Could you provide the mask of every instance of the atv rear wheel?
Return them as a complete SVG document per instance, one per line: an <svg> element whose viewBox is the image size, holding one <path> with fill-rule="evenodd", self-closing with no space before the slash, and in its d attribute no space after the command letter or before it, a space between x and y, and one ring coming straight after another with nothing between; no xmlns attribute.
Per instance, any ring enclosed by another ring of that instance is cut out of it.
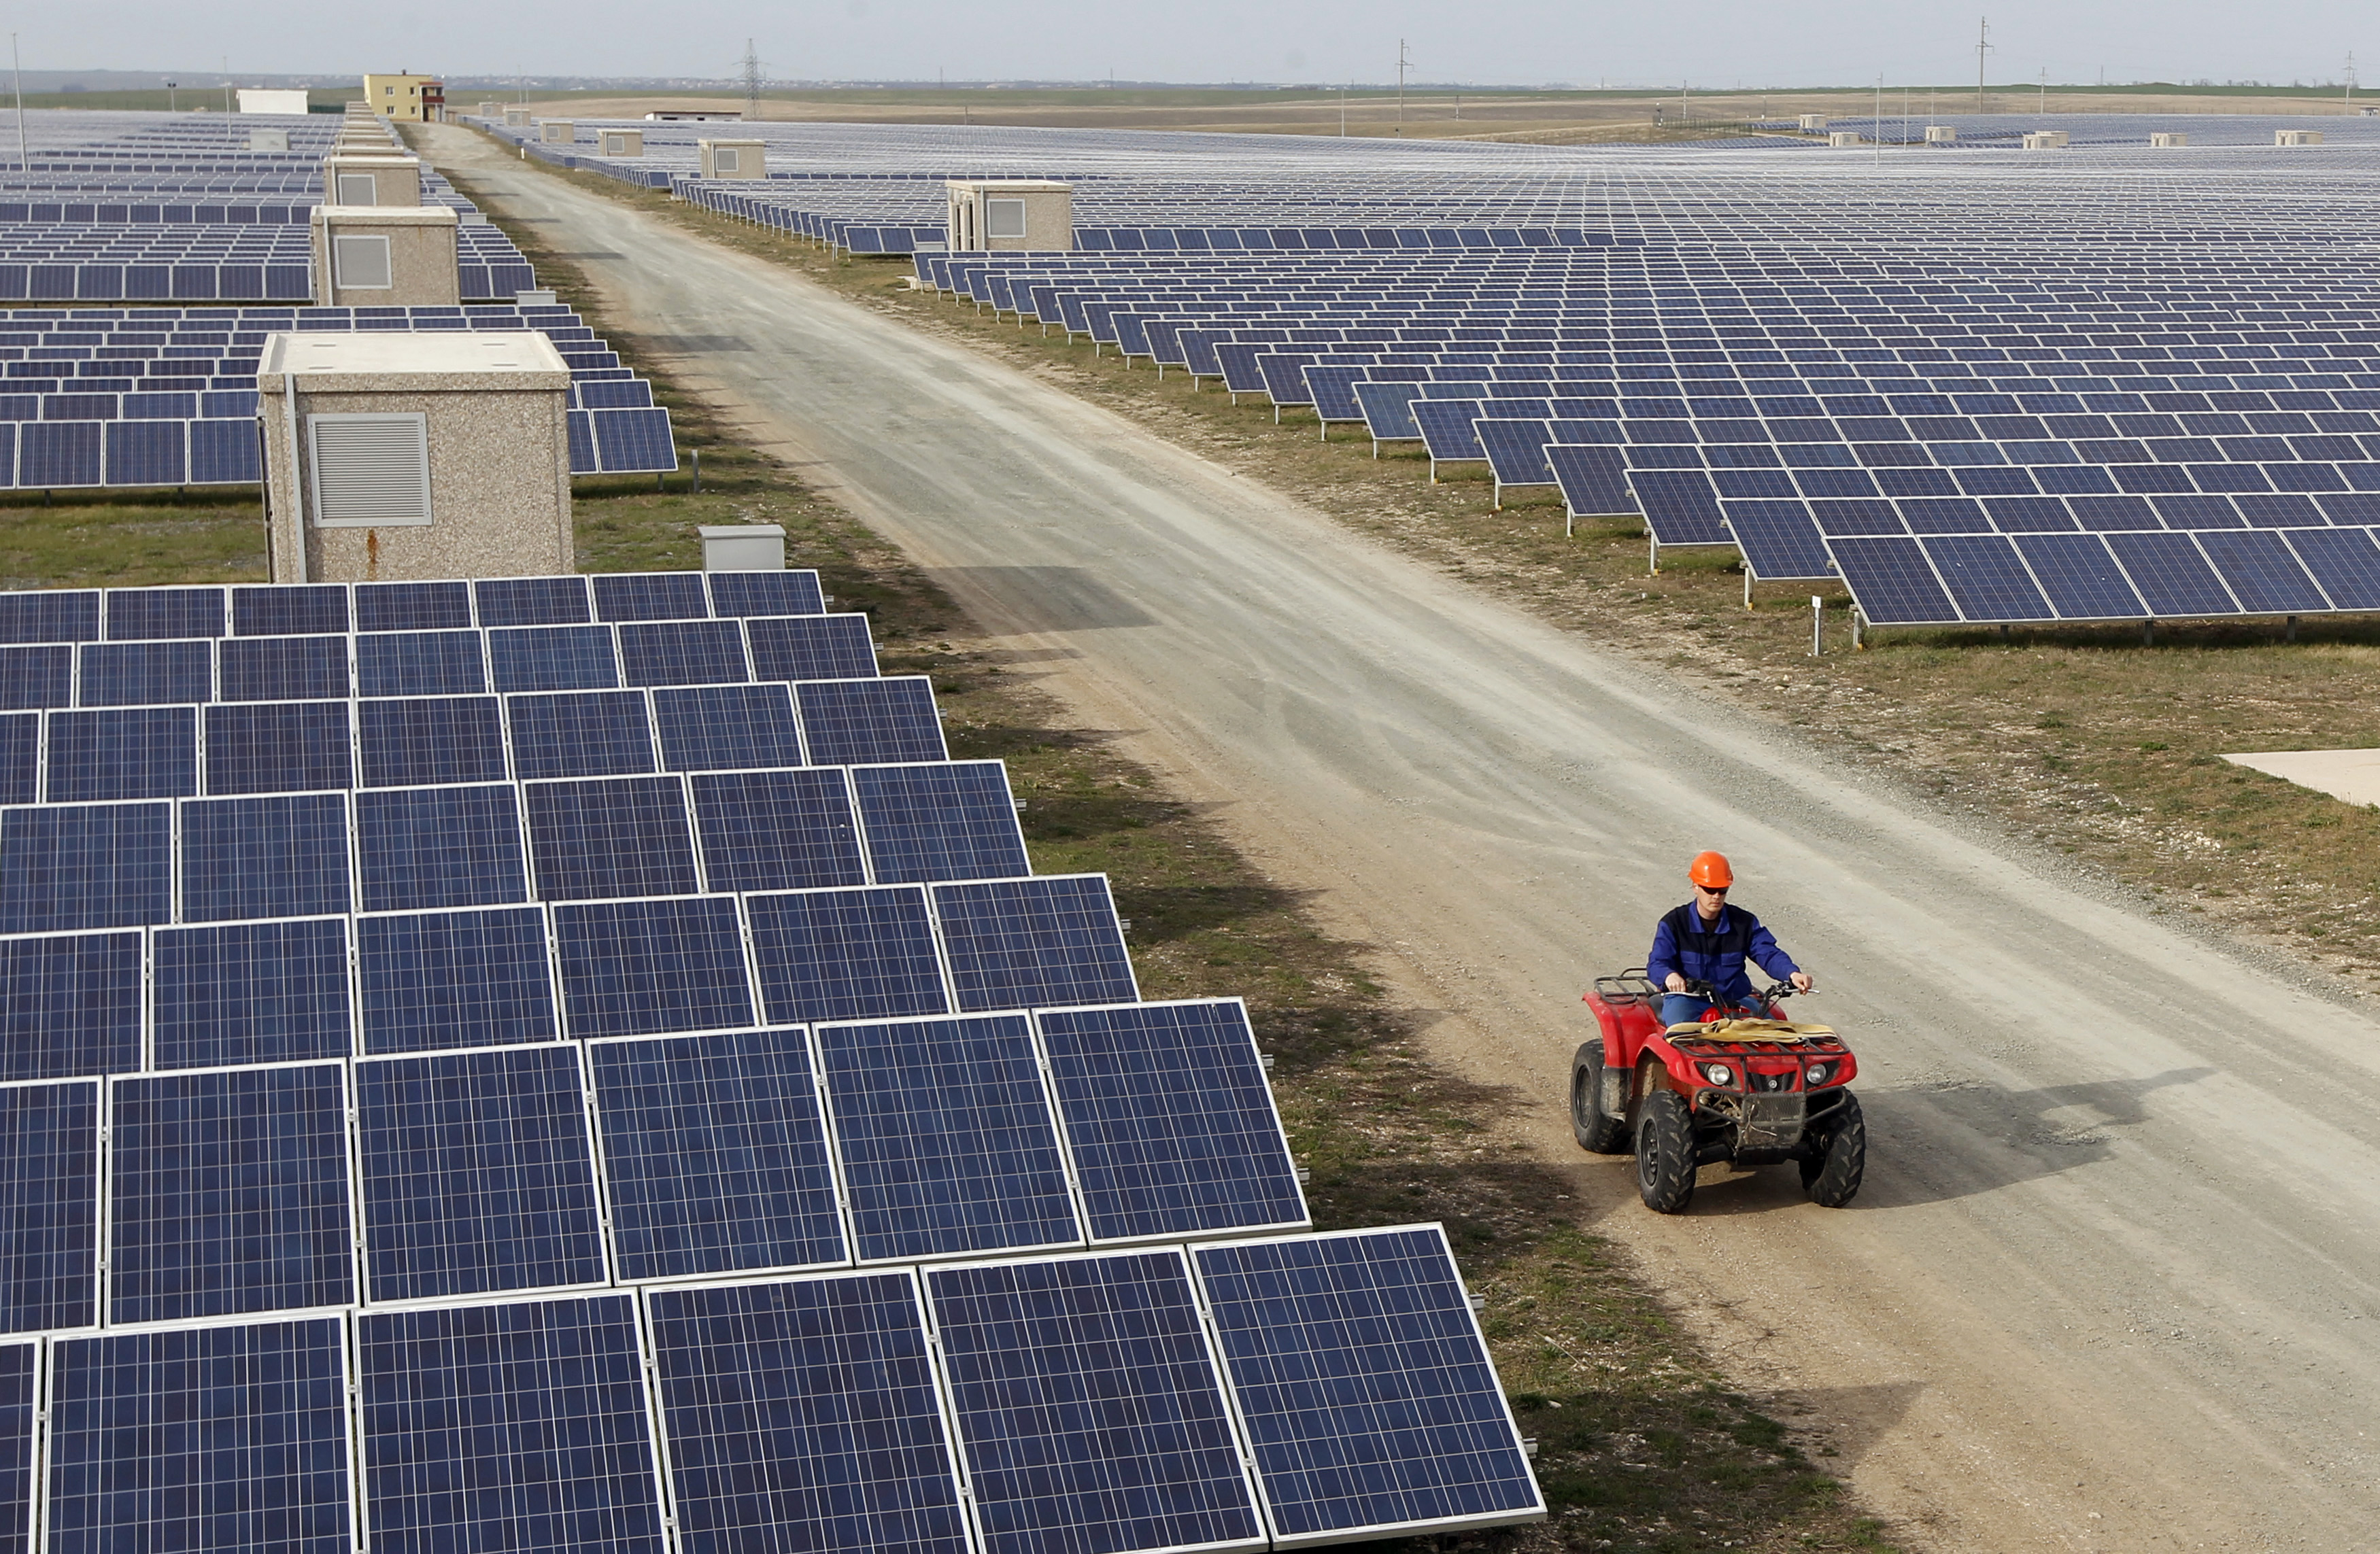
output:
<svg viewBox="0 0 2380 1554"><path fill-rule="evenodd" d="M1605 1043L1599 1038L1582 1045L1574 1055L1571 1089L1571 1116L1575 1140L1584 1150L1607 1156L1630 1153L1630 1132L1624 1118L1613 1119L1603 1112L1601 1098L1605 1070Z"/></svg>
<svg viewBox="0 0 2380 1554"><path fill-rule="evenodd" d="M1665 1215L1682 1212L1689 1207L1695 1188L1697 1163L1691 1114L1683 1099L1673 1091L1658 1088L1645 1097L1639 1110L1635 1134L1640 1196L1646 1208Z"/></svg>
<svg viewBox="0 0 2380 1554"><path fill-rule="evenodd" d="M1829 1120L1827 1133L1816 1142L1816 1152L1799 1162L1803 1183L1812 1200L1824 1208L1841 1208L1856 1196L1864 1178L1865 1142L1864 1117L1855 1096L1844 1095L1841 1106Z"/></svg>

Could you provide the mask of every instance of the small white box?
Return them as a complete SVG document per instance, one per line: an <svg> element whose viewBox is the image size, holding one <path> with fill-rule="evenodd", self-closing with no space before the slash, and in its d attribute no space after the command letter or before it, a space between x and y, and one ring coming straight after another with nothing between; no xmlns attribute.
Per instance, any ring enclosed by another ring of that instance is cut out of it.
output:
<svg viewBox="0 0 2380 1554"><path fill-rule="evenodd" d="M704 526L698 528L703 547L703 568L705 572L783 571L785 567L784 529L781 525L754 525L747 526Z"/></svg>
<svg viewBox="0 0 2380 1554"><path fill-rule="evenodd" d="M1828 143L1831 148L1857 148L1864 143L1863 139L1857 132L1848 131L1833 131L1828 134Z"/></svg>
<svg viewBox="0 0 2380 1554"><path fill-rule="evenodd" d="M2151 134L2149 143L2152 148L2160 149L2183 148L2188 146L2188 134L2183 132L2155 132Z"/></svg>
<svg viewBox="0 0 2380 1554"><path fill-rule="evenodd" d="M1926 127L1925 140L1927 144L1954 144L1957 140L1957 130L1954 126L1937 125Z"/></svg>
<svg viewBox="0 0 2380 1554"><path fill-rule="evenodd" d="M1803 133L1819 133L1827 130L1829 120L1828 115L1823 114L1803 114L1799 116L1799 127Z"/></svg>

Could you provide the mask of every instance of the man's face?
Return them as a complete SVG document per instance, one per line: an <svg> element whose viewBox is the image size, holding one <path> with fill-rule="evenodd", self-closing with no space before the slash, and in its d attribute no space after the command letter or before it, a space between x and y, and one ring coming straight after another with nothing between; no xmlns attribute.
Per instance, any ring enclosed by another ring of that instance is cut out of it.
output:
<svg viewBox="0 0 2380 1554"><path fill-rule="evenodd" d="M1699 914L1706 919L1715 919L1725 904L1728 892L1728 887L1709 888L1695 884L1694 892L1696 904Z"/></svg>

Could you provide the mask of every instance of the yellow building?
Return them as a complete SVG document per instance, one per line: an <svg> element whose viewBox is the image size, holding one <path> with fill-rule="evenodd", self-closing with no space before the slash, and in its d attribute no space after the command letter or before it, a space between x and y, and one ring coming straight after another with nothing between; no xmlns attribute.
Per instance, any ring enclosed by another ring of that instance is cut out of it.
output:
<svg viewBox="0 0 2380 1554"><path fill-rule="evenodd" d="M375 115L401 121L436 121L444 118L443 82L435 78L404 73L388 75L368 75L363 78L365 97Z"/></svg>

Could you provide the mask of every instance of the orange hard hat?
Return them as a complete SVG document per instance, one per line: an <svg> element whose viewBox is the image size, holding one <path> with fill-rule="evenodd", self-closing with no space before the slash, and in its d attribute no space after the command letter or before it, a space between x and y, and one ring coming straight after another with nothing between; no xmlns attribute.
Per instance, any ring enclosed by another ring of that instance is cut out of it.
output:
<svg viewBox="0 0 2380 1554"><path fill-rule="evenodd" d="M1696 855L1689 867L1689 880L1695 885L1708 889L1719 889L1732 886L1732 873L1729 861L1723 855L1715 851L1706 851Z"/></svg>

